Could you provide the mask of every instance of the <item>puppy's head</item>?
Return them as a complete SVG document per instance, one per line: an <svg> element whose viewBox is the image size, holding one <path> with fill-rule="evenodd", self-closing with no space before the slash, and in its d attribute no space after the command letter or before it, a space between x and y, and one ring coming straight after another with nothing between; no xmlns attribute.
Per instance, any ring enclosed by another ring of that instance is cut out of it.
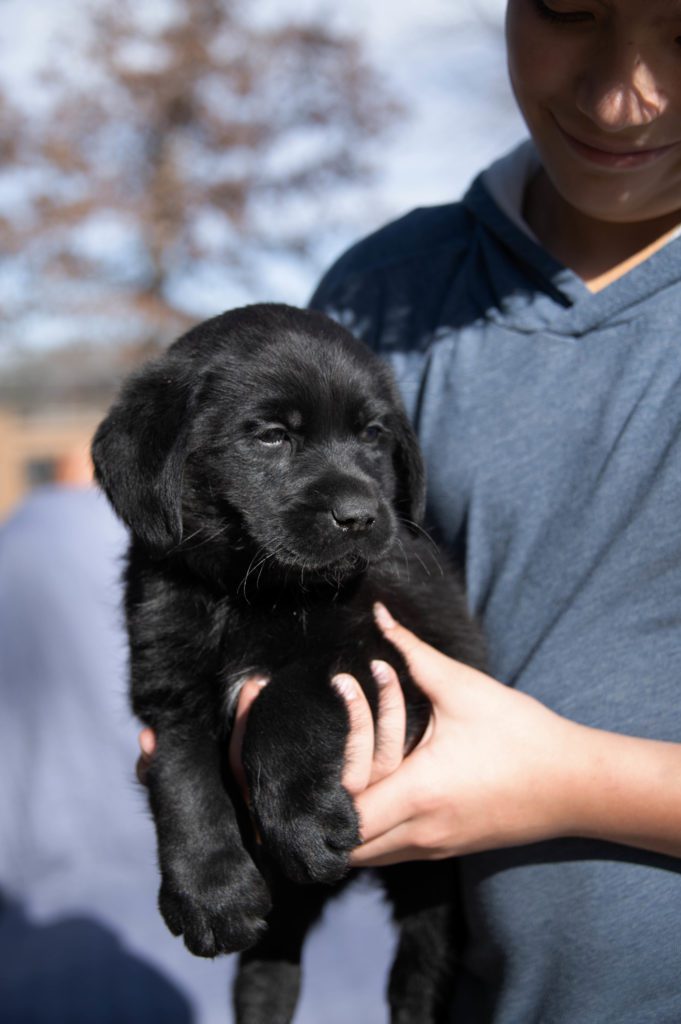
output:
<svg viewBox="0 0 681 1024"><path fill-rule="evenodd" d="M424 482L420 454L388 370L343 328L320 314L277 305L257 305L229 312L195 328L172 346L164 356L131 379L94 438L93 453L97 476L118 513L146 546L157 554L192 543L235 542L235 529L241 546L283 565L313 569L346 568L378 558L391 543L398 518L417 525L423 514Z"/></svg>

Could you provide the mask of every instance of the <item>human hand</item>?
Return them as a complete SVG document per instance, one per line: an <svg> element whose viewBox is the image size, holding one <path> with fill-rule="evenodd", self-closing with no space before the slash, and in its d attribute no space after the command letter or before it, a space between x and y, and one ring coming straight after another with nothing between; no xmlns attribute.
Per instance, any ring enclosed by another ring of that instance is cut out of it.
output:
<svg viewBox="0 0 681 1024"><path fill-rule="evenodd" d="M395 765L394 769L355 794L355 805L360 817L363 842L350 857L354 866L379 866L408 860L435 859L510 845L516 845L570 833L572 825L571 774L579 750L580 726L562 718L529 696L513 690L478 671L446 657L411 634L379 607L376 619L384 634L404 656L414 679L432 703L431 723L417 747ZM358 734L353 729L349 740L356 777L365 776L375 757L371 733ZM387 740L394 751L398 737L392 734ZM360 691L355 704L366 701Z"/></svg>
<svg viewBox="0 0 681 1024"><path fill-rule="evenodd" d="M241 752L248 713L252 704L268 680L262 677L250 677L243 685L239 695L234 724L230 740L229 755L230 768L247 804L248 798L246 782L241 761ZM136 764L136 773L139 781L144 785L148 785L148 773L156 748L156 735L153 729L146 727L137 735L141 753Z"/></svg>

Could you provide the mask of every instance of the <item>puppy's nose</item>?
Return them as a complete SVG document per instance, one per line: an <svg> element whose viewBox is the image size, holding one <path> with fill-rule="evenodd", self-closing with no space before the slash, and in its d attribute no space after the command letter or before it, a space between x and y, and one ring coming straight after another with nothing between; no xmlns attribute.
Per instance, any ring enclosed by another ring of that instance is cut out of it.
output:
<svg viewBox="0 0 681 1024"><path fill-rule="evenodd" d="M377 514L377 507L375 503L360 499L338 500L331 509L331 513L336 526L343 530L355 532L365 532L371 529L375 522Z"/></svg>

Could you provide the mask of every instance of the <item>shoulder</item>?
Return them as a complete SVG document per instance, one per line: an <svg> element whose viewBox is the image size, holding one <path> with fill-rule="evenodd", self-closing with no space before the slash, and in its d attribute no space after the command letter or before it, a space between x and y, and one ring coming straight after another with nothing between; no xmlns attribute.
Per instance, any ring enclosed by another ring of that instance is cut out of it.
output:
<svg viewBox="0 0 681 1024"><path fill-rule="evenodd" d="M410 275L425 260L430 263L437 262L446 250L450 258L455 250L465 250L467 241L474 229L474 217L462 202L416 209L367 236L347 250L332 266L322 279L311 301L312 307L321 308L334 296L351 287L353 282L380 277L383 273Z"/></svg>
<svg viewBox="0 0 681 1024"><path fill-rule="evenodd" d="M311 306L331 316L375 350L385 354L424 349L442 306L443 298L452 288L467 257L472 239L477 228L475 214L463 203L453 203L441 206L417 209L376 231L353 246L334 264L321 281L311 301Z"/></svg>
<svg viewBox="0 0 681 1024"><path fill-rule="evenodd" d="M476 318L489 296L481 296L480 271L488 268L492 278L502 274L510 257L512 264L532 244L519 220L524 185L537 166L538 158L530 142L523 142L476 177L461 201L430 207L418 208L365 237L342 255L324 276L311 301L311 306L333 316L373 347L385 350L421 348L445 309L456 310L456 319L466 323Z"/></svg>

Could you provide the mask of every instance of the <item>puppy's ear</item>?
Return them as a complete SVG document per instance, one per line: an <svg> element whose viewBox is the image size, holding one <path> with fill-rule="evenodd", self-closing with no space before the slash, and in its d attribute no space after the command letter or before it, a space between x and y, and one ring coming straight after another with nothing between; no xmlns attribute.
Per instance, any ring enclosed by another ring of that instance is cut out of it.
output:
<svg viewBox="0 0 681 1024"><path fill-rule="evenodd" d="M106 493L116 512L148 548L156 555L179 543L182 537L181 492L183 471L195 390L180 367L164 356L131 378L124 387L121 395L97 430L93 441L92 452L96 478Z"/></svg>
<svg viewBox="0 0 681 1024"><path fill-rule="evenodd" d="M396 502L396 511L408 524L421 525L425 513L426 495L426 485L424 465L416 436L406 415L400 411L393 422L393 431L397 441L393 457L397 479Z"/></svg>

